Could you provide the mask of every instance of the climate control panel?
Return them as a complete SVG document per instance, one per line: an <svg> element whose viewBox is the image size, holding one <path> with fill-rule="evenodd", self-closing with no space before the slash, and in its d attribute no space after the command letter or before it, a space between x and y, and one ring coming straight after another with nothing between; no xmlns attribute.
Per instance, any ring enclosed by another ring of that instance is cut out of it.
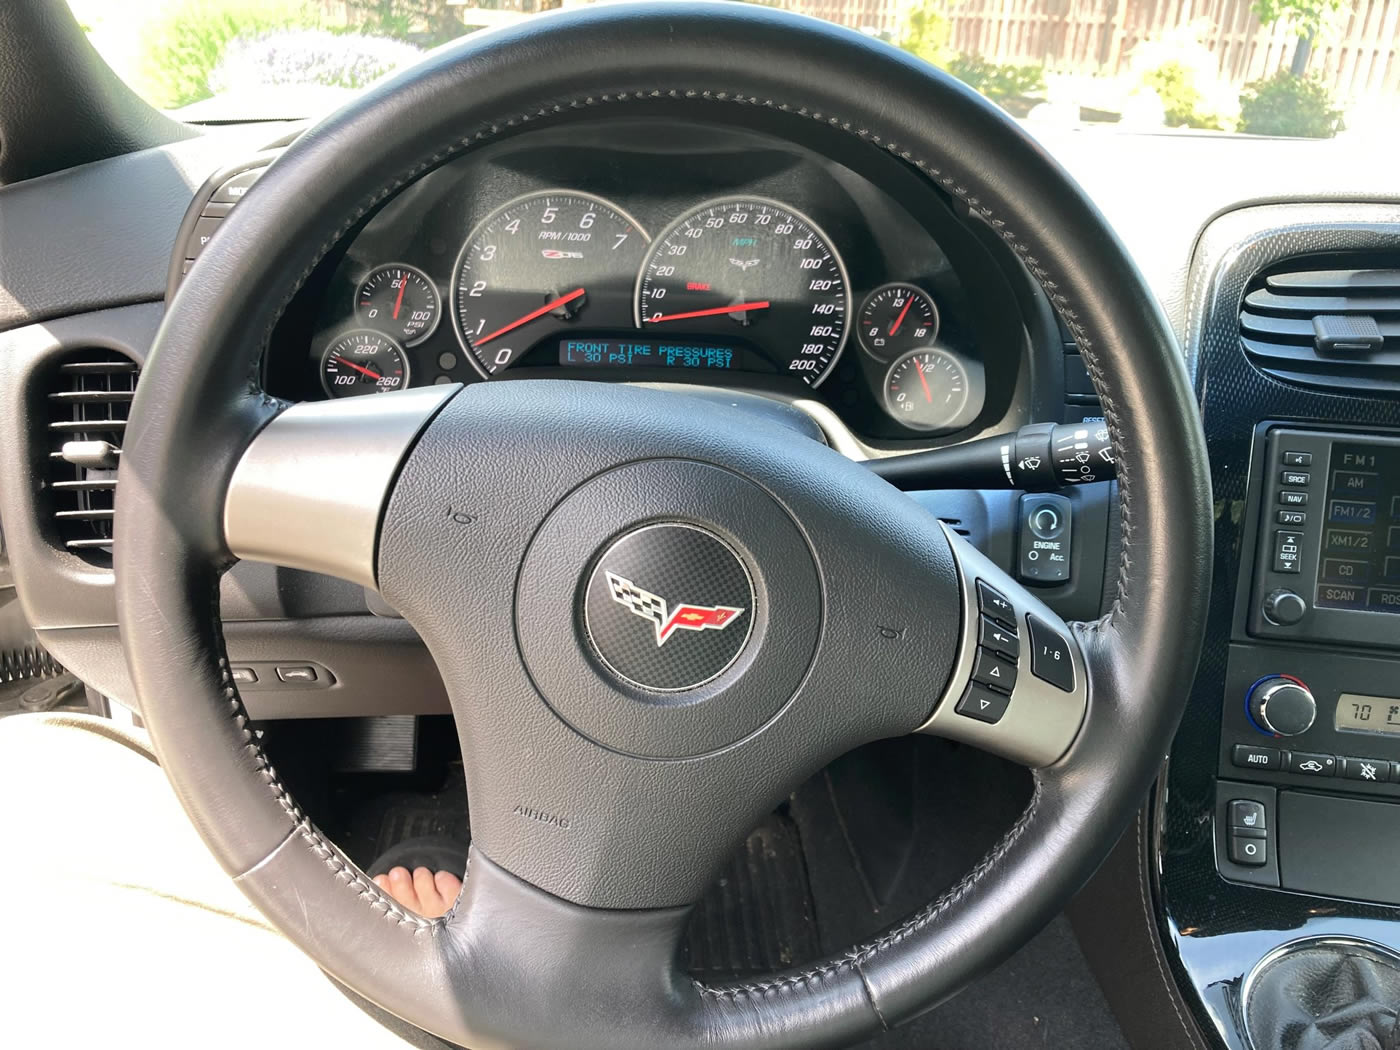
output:
<svg viewBox="0 0 1400 1050"><path fill-rule="evenodd" d="M1250 781L1341 793L1400 796L1400 660L1313 647L1284 647L1237 643L1231 647L1225 687L1218 774L1222 779Z"/></svg>

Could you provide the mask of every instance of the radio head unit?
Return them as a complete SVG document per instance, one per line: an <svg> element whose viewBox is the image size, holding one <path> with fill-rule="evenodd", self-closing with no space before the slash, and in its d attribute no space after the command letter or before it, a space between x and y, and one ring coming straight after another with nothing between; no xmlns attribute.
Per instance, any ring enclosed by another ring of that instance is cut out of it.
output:
<svg viewBox="0 0 1400 1050"><path fill-rule="evenodd" d="M1302 639L1365 646L1400 647L1400 437L1276 427L1269 429L1256 467L1262 475L1256 488L1257 538L1248 622L1249 633L1258 637Z"/></svg>

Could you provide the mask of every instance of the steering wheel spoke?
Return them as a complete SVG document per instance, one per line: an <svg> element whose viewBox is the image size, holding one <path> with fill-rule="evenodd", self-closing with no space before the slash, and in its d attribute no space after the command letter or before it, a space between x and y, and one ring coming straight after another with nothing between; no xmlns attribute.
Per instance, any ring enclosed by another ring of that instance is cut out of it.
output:
<svg viewBox="0 0 1400 1050"><path fill-rule="evenodd" d="M255 436L236 465L226 493L223 531L229 550L239 558L324 573L377 588L376 550L380 523L401 464L422 429L461 387L453 384L346 399L299 404L279 414Z"/></svg>
<svg viewBox="0 0 1400 1050"><path fill-rule="evenodd" d="M1088 709L1089 681L1085 658L1072 631L1057 614L953 530L943 525L956 562L961 592L961 634L956 661L946 690L920 732L956 739L1032 767L1051 766L1069 750L1084 721Z"/></svg>

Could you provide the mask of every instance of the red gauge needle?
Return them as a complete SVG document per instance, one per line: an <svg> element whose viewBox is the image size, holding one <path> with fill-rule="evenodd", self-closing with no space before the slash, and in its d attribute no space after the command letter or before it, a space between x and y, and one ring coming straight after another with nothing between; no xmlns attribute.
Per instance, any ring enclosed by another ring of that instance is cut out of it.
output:
<svg viewBox="0 0 1400 1050"><path fill-rule="evenodd" d="M769 308L770 301L753 302L705 309L666 315L655 316L644 319L649 323L654 323L748 311Z"/></svg>
<svg viewBox="0 0 1400 1050"><path fill-rule="evenodd" d="M912 304L913 298L911 295L906 301L904 306L897 318L889 330L888 335L892 337L896 334L903 322ZM394 316L397 317L397 309Z"/></svg>
<svg viewBox="0 0 1400 1050"><path fill-rule="evenodd" d="M916 358L915 364L926 399L930 404L932 401L931 391L926 379L924 371L920 362Z"/></svg>
<svg viewBox="0 0 1400 1050"><path fill-rule="evenodd" d="M581 297L585 294L585 289L580 287L560 297L482 337L472 340L473 344L478 347L535 319Z"/></svg>
<svg viewBox="0 0 1400 1050"><path fill-rule="evenodd" d="M362 366L337 355L335 359L338 363L352 368L360 372L365 375L377 380L383 378L380 374L368 368Z"/></svg>
<svg viewBox="0 0 1400 1050"><path fill-rule="evenodd" d="M405 277L401 282L394 306L392 315L392 319L397 320L407 284L407 280Z"/></svg>

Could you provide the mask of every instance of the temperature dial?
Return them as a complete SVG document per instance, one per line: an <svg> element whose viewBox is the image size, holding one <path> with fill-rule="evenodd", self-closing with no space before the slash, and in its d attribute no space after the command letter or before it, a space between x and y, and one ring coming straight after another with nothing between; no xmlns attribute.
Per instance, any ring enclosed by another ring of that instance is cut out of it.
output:
<svg viewBox="0 0 1400 1050"><path fill-rule="evenodd" d="M937 336L940 322L937 306L931 296L915 285L904 283L892 283L878 287L867 296L861 308L858 321L858 336L861 346L875 358L884 361L932 343Z"/></svg>
<svg viewBox="0 0 1400 1050"><path fill-rule="evenodd" d="M1314 698L1307 686L1300 680L1287 675L1273 675L1260 679L1251 687L1246 700L1248 713L1255 726L1267 734L1279 737L1294 736L1305 732L1313 725L1317 710Z"/></svg>
<svg viewBox="0 0 1400 1050"><path fill-rule="evenodd" d="M358 286L355 309L357 320L362 324L391 336L407 345L414 345L430 336L439 322L441 311L440 299L435 285L421 270L402 264L395 263L380 266L371 271Z"/></svg>

